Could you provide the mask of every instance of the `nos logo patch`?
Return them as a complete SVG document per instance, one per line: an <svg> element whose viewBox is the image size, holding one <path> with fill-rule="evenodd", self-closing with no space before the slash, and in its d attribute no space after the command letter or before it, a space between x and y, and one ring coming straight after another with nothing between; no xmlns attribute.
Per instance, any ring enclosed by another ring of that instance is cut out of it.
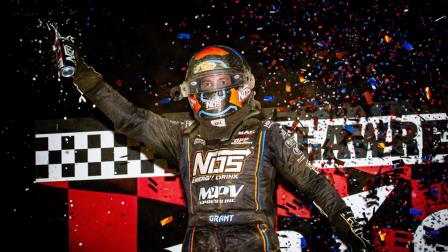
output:
<svg viewBox="0 0 448 252"><path fill-rule="evenodd" d="M235 173L240 173L246 158L253 153L249 149L221 149L223 150L208 151L204 157L202 152L196 152L194 160L193 171L193 176L210 175L214 174Z"/></svg>

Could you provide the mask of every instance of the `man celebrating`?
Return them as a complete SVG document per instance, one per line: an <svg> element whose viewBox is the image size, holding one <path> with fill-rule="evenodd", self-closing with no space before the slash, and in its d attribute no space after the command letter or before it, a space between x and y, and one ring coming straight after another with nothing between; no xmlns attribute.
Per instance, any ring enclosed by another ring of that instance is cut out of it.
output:
<svg viewBox="0 0 448 252"><path fill-rule="evenodd" d="M255 80L245 59L235 50L225 46L217 45L204 48L195 54L190 61L185 80L181 85L171 91L175 99L188 98L196 120L192 125L187 127L178 122L168 120L148 110L135 107L104 81L102 76L84 62L76 49L76 70L74 81L78 88L112 120L118 131L149 146L159 155L178 165L186 197L189 217L188 227L182 247L183 251L280 251L277 234L273 231L276 206L273 197L276 173L280 174L306 194L329 219L343 237L348 240L352 249L358 251L371 249L369 242L364 238L362 229L356 221L351 211L325 177L316 170L298 148L296 140L277 124L262 117L259 104L254 98Z"/></svg>

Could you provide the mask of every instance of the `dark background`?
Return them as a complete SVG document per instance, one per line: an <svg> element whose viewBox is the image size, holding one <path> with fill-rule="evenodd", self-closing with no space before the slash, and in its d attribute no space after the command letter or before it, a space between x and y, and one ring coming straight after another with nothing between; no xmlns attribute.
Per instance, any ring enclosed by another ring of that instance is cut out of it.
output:
<svg viewBox="0 0 448 252"><path fill-rule="evenodd" d="M40 220L35 211L36 205L46 205L52 210L51 202L43 202L34 195L34 159L33 148L35 120L85 117L106 118L89 103L78 103L79 93L69 80L58 81L57 72L50 61L54 57L51 47L54 40L54 33L45 26L47 22L57 23L63 36L72 35L90 64L116 89L135 104L160 113L189 111L187 102L160 104L161 100L168 97L170 88L182 81L188 61L192 54L204 46L215 44L225 44L243 52L253 69L257 82L257 97L264 107L299 107L308 102L339 106L345 103L367 105L361 93L371 91L376 102L397 101L408 101L417 113L447 111L447 17L446 1L254 1L249 3L245 1L116 1L15 1L6 2L6 19L3 24L4 79L2 83L2 107L0 131L2 146L1 161L3 172L3 196L7 198L2 204L8 225L6 230L13 239L7 239L16 244L34 238L33 234L44 231L47 221L57 226L58 220ZM377 81L376 90L366 81L373 77ZM190 39L180 39L178 33L190 34ZM404 49L405 40L413 46L413 50ZM424 91L427 86L433 95L428 99ZM393 39L389 44L384 41L385 34ZM274 101L264 101L265 96L272 96ZM286 85L292 86L292 92L286 92ZM335 55L344 52L342 59Z"/></svg>

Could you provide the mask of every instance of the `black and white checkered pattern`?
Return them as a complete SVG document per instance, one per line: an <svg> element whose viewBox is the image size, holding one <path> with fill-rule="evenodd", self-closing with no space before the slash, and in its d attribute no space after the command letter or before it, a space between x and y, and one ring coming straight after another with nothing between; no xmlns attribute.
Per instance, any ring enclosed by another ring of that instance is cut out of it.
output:
<svg viewBox="0 0 448 252"><path fill-rule="evenodd" d="M36 134L36 151L35 162L37 170L36 177L36 182L65 181L122 178L156 176L167 175L163 167L166 167L166 161L162 159L158 159L154 160L152 152L138 142L132 140L123 135L115 133L111 131L89 131L87 132L55 133L45 134Z"/></svg>

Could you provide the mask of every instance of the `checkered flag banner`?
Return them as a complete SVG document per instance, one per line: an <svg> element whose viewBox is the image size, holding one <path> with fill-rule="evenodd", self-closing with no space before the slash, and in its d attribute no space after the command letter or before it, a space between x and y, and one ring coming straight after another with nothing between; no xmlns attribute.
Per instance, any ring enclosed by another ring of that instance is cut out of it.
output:
<svg viewBox="0 0 448 252"><path fill-rule="evenodd" d="M35 147L36 182L72 181L102 179L129 178L174 175L166 173L166 161L162 159L155 159L151 150L140 143L121 134L116 133L101 123L93 119L72 119L57 121L59 120L40 121L36 124Z"/></svg>
<svg viewBox="0 0 448 252"><path fill-rule="evenodd" d="M292 132L291 139L296 138L297 141L286 141L294 148L299 148L307 155L314 166L320 168L334 168L339 166L352 167L362 167L392 165L397 166L402 164L445 163L448 159L448 117L445 112L435 114L418 114L395 116L378 116L366 118L346 118L324 119L285 121L277 122ZM43 121L38 124L36 138L36 150L37 182L146 177L167 175L165 171L166 161L161 159L154 159L152 153L139 143L114 132L99 122L92 119L77 119L60 121Z"/></svg>

